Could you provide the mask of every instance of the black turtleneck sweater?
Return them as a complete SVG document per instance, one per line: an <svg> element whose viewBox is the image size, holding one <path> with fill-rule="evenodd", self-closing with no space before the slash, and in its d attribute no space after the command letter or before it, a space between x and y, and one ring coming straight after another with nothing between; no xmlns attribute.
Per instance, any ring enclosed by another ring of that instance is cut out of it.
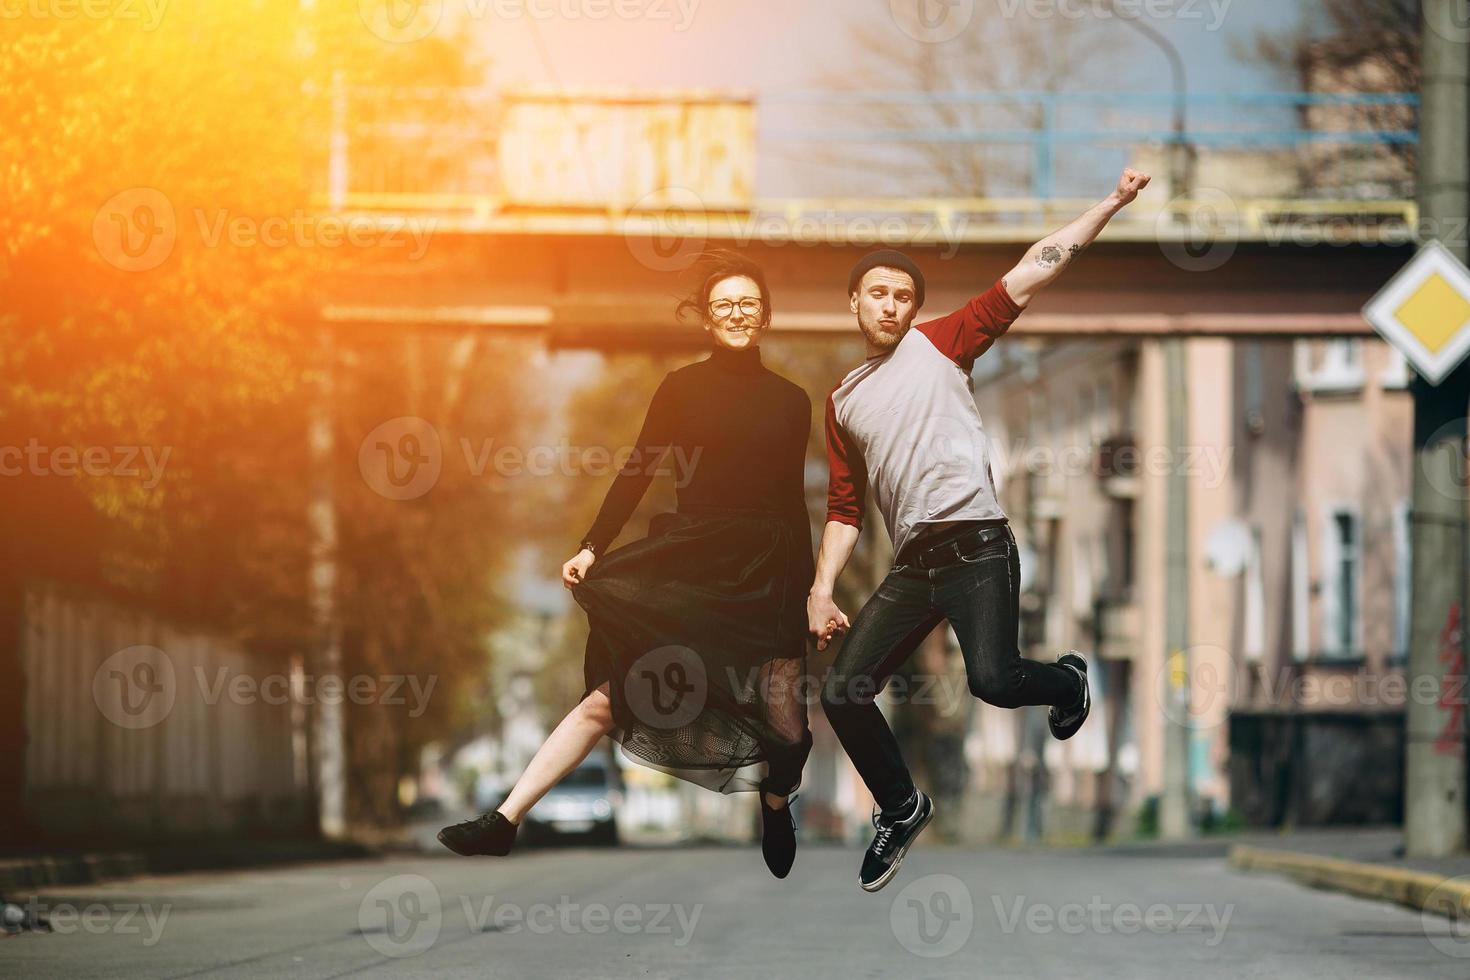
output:
<svg viewBox="0 0 1470 980"><path fill-rule="evenodd" d="M804 470L811 415L810 399L803 389L763 366L758 346L740 352L717 346L708 358L667 374L656 391L637 441L637 450L619 472L586 539L601 553L617 536L643 496L656 470L674 473L679 510L704 506L772 511L806 525Z"/></svg>

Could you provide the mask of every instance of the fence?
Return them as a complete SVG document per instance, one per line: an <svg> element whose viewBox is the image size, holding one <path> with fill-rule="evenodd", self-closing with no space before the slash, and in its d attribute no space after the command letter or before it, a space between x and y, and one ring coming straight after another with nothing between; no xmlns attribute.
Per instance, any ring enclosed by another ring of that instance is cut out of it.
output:
<svg viewBox="0 0 1470 980"><path fill-rule="evenodd" d="M176 628L153 617L95 597L75 595L50 584L27 590L21 660L26 676L26 806L31 816L57 838L91 842L168 835L296 834L306 826L311 809L306 767L305 708L293 693L300 690L300 668L274 672L227 639Z"/></svg>

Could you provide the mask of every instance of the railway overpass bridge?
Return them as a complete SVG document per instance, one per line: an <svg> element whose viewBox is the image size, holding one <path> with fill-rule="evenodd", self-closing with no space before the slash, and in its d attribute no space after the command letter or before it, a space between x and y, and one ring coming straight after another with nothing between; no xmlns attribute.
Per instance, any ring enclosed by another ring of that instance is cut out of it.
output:
<svg viewBox="0 0 1470 980"><path fill-rule="evenodd" d="M785 130L757 125L759 100L716 93L581 93L535 91L494 98L481 93L422 93L389 105L375 97L370 120L356 119L352 94L343 93L320 210L391 241L416 228L426 248L377 249L322 286L317 314L337 329L478 329L541 337L550 347L628 348L702 346L702 336L672 317L682 271L707 247L737 247L768 269L776 307L772 329L783 334L838 337L853 329L845 298L846 271L861 253L884 244L911 250L927 271L931 314L954 308L1005 272L1027 247L1094 203L1123 162L1148 166L1157 177L1149 193L1120 217L1058 286L1037 300L1015 333L1039 337L1352 336L1371 334L1358 310L1414 251L1419 216L1412 199L1324 194L1389 167L1394 150L1416 141L1414 96L1241 95L1255 128L1241 129L1228 96L1201 100L1199 116L1217 118L1215 127L1173 132L1150 126L1148 113L1173 108L1172 99L1124 100L1121 108L1090 94L1006 96L1023 109L1041 105L1050 124L1029 129ZM826 150L845 136L885 153L936 153L935 146L965 144L967 152L1020 147L1032 164L1017 196L909 198L830 195L820 178L803 196L766 196L756 178L756 159ZM1100 161L1095 178L1072 177L1069 197L1054 196L1059 145ZM1058 127L1066 108L1133 125ZM1337 177L1294 192L1306 167ZM861 101L847 95L824 107L818 113L837 114ZM872 95L924 107L934 95ZM973 95L975 112L994 109L999 95Z"/></svg>

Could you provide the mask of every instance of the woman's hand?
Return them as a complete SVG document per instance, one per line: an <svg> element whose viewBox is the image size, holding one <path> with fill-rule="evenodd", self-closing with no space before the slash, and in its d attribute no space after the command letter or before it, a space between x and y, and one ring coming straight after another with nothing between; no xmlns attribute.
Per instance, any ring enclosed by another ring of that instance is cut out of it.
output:
<svg viewBox="0 0 1470 980"><path fill-rule="evenodd" d="M588 571L596 559L596 555L592 551L584 549L562 566L562 580L565 588L570 589L584 581Z"/></svg>
<svg viewBox="0 0 1470 980"><path fill-rule="evenodd" d="M830 594L813 592L808 597L807 607L808 611L809 634L817 641L817 649L823 652L835 637L846 633L850 628L848 617L838 608Z"/></svg>

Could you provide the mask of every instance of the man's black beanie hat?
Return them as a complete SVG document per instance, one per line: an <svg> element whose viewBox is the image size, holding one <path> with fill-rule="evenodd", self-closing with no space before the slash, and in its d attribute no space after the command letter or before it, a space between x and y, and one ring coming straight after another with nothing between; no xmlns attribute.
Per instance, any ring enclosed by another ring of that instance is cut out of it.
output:
<svg viewBox="0 0 1470 980"><path fill-rule="evenodd" d="M923 307L925 300L925 280L917 265L907 256L898 251L890 249L880 249L872 252L863 257L852 269L849 279L849 295L857 291L865 274L875 268L884 267L897 269L910 275L915 285L916 310Z"/></svg>

